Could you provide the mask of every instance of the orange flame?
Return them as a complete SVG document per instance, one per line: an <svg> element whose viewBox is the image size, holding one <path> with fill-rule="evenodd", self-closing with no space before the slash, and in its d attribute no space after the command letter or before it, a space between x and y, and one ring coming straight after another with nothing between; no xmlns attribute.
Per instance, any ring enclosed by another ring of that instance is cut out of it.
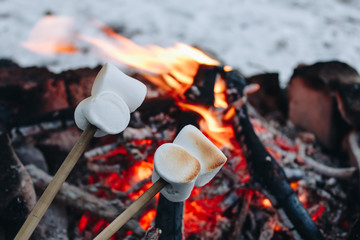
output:
<svg viewBox="0 0 360 240"><path fill-rule="evenodd" d="M192 84L195 73L199 64L214 65L219 65L219 62L209 57L199 50L195 48L182 43L176 43L174 47L164 48L158 46L152 45L144 47L136 44L130 40L116 33L111 29L109 27L103 26L103 30L111 39L102 39L81 35L79 38L99 48L103 54L121 64L125 64L140 71L158 75L166 76L165 82L175 88L181 87L181 84ZM177 80L169 80L170 76Z"/></svg>
<svg viewBox="0 0 360 240"><path fill-rule="evenodd" d="M215 107L226 108L228 107L228 104L226 100L226 93L225 95L226 88L226 84L223 78L218 78L215 83L214 90L214 94L215 100L214 105Z"/></svg>
<svg viewBox="0 0 360 240"><path fill-rule="evenodd" d="M32 51L42 54L46 54L48 55L56 53L76 53L77 49L73 42L74 38L74 34L72 33L71 28L73 21L70 17L64 17L46 16L36 23L36 24L32 30L27 41L23 43L24 47Z"/></svg>
<svg viewBox="0 0 360 240"><path fill-rule="evenodd" d="M234 133L233 129L230 125L222 126L221 119L219 121L217 114L214 112L209 111L209 109L205 107L182 102L177 102L177 105L184 110L190 110L196 112L204 118L200 120L199 124L201 129L212 141L216 145L219 147L224 146L228 147L230 149L234 148L232 144L230 139L234 137Z"/></svg>

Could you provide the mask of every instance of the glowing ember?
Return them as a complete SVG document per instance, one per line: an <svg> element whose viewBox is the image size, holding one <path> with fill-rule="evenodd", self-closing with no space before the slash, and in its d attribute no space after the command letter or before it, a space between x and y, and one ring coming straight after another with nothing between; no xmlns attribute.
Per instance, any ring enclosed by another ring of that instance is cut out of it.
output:
<svg viewBox="0 0 360 240"><path fill-rule="evenodd" d="M265 198L262 202L262 206L267 207L272 207L272 205L269 199Z"/></svg>
<svg viewBox="0 0 360 240"><path fill-rule="evenodd" d="M294 190L296 190L299 186L299 182L298 181L296 182L292 182L290 183L290 187Z"/></svg>
<svg viewBox="0 0 360 240"><path fill-rule="evenodd" d="M82 234L85 228L89 221L89 216L86 214L84 214L80 219L79 221L78 228L80 234Z"/></svg>
<svg viewBox="0 0 360 240"><path fill-rule="evenodd" d="M151 222L152 222L156 215L156 211L155 209L151 209L140 218L139 223L144 230L147 230L150 226Z"/></svg>
<svg viewBox="0 0 360 240"><path fill-rule="evenodd" d="M325 211L325 207L322 205L321 204L319 208L312 216L312 220L315 221L317 220L320 215L321 217L321 214Z"/></svg>
<svg viewBox="0 0 360 240"><path fill-rule="evenodd" d="M223 199L223 196L218 196L211 199L203 199L195 201L189 200L185 202L184 228L186 234L188 237L190 233L204 232L205 231L210 233L213 232L217 222L221 216L219 215L222 211L219 206Z"/></svg>

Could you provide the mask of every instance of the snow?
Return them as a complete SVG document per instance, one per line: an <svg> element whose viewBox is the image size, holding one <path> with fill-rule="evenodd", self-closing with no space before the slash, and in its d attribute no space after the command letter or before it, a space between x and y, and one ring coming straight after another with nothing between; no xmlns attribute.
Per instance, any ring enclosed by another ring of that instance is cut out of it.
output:
<svg viewBox="0 0 360 240"><path fill-rule="evenodd" d="M84 42L75 42L82 51L75 54L59 54L41 55L25 49L23 43L27 41L35 24L49 12L56 16L73 17L72 33L97 36L101 33L95 24L99 21L114 28L139 45L158 45L164 47L172 47L177 41L198 47L212 53L224 63L241 70L246 76L269 71L278 72L283 83L287 81L295 67L300 63L310 63L335 59L346 62L358 70L360 69L360 1L352 0L245 0L206 0L201 1L179 0L166 1L154 0L141 0L75 1L67 0L57 1L35 0L0 0L0 58L9 58L23 66L46 66L54 72L81 67L92 67L105 62Z"/></svg>

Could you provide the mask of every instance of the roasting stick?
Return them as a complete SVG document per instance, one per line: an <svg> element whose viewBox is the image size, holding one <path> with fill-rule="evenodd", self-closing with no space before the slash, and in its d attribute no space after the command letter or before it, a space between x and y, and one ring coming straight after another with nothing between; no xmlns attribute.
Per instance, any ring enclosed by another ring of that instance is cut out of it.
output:
<svg viewBox="0 0 360 240"><path fill-rule="evenodd" d="M141 209L163 188L168 184L166 181L161 178L156 182L145 192L134 202L123 212L109 225L97 236L93 239L96 240L108 239L113 235Z"/></svg>
<svg viewBox="0 0 360 240"><path fill-rule="evenodd" d="M186 125L179 133L172 143L167 143L160 146L156 151L154 157L154 169L152 179L154 184L142 195L134 202L100 233L94 240L107 240L113 235L129 220L142 208L160 191L169 201L178 202L184 201L189 197L194 186L203 186L211 180L225 163L227 159L223 153L195 127L191 125Z"/></svg>
<svg viewBox="0 0 360 240"><path fill-rule="evenodd" d="M17 240L29 239L38 224L48 208L64 182L82 154L95 133L98 129L93 125L89 124L81 135L79 139L69 153L57 172L52 180L47 187L35 206L30 213L28 217L18 233L14 239Z"/></svg>
<svg viewBox="0 0 360 240"><path fill-rule="evenodd" d="M85 99L76 107L75 114L75 121L78 127L84 131L58 170L54 177L45 190L16 236L14 240L26 240L30 238L33 232L68 176L87 146L93 136L97 137L109 134L117 134L123 131L128 125L130 118L130 113L136 110L142 103L146 95L146 86L140 82L126 75L114 66L110 64L105 64L96 77L91 92L91 96Z"/></svg>

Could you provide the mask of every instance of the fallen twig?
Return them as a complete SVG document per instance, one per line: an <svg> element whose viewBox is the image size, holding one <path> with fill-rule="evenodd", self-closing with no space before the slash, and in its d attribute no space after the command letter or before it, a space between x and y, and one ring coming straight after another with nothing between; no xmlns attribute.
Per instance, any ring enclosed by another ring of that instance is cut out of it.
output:
<svg viewBox="0 0 360 240"><path fill-rule="evenodd" d="M330 177L346 179L352 177L356 169L355 167L343 168L336 168L327 166L320 163L316 161L310 157L306 155L306 144L300 141L299 146L298 153L301 158L307 165L311 167L316 171L325 176Z"/></svg>

